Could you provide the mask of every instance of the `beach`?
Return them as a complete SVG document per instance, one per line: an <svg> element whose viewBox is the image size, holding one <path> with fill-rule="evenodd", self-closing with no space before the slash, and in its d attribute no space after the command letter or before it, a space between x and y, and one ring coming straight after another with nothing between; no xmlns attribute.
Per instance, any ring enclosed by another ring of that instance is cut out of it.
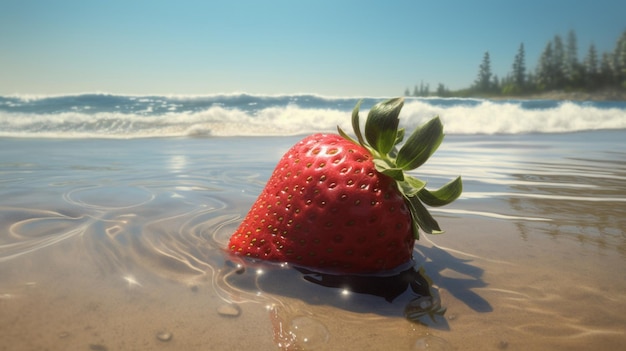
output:
<svg viewBox="0 0 626 351"><path fill-rule="evenodd" d="M626 1L525 1L520 3L408 1L379 2L333 1L232 2L228 1L109 1L4 1L0 11L0 335L0 351L517 351L626 350L626 11Z"/></svg>
<svg viewBox="0 0 626 351"><path fill-rule="evenodd" d="M280 156L302 136L159 137L122 139L74 138L0 138L0 350L155 350L216 350L239 349L272 350L375 350L388 349L411 350L613 350L626 343L626 295L626 157L624 129L554 133L498 134L449 134L438 151L416 174L435 188L460 174L464 180L464 194L454 204L431 210L446 233L434 236L422 234L414 249L414 264L431 282L430 289L446 311L443 317L409 320L404 316L407 300L402 297L392 301L339 288L322 287L302 279L302 274L293 269L237 261L224 252L226 242L261 190Z"/></svg>

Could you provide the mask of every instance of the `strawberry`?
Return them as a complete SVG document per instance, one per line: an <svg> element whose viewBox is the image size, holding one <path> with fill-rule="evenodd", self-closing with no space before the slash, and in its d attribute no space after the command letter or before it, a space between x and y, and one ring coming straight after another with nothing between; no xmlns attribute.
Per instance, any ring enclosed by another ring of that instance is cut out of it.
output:
<svg viewBox="0 0 626 351"><path fill-rule="evenodd" d="M353 139L338 127L339 134L316 134L306 137L291 148L282 158L256 201L238 228L230 238L228 249L236 255L277 262L286 262L313 270L340 273L362 274L388 271L411 262L414 243L420 228L427 233L441 233L439 226L421 202L431 206L440 206L452 202L460 195L462 188L461 177L457 178L435 191L426 190L424 182L406 173L424 163L439 146L443 138L441 121L437 117L415 130L399 150L395 147L403 140L404 129L398 130L398 116L403 105L403 98L380 102L370 110L365 126L365 139L361 133L359 123L359 102L352 112L352 124L357 140Z"/></svg>

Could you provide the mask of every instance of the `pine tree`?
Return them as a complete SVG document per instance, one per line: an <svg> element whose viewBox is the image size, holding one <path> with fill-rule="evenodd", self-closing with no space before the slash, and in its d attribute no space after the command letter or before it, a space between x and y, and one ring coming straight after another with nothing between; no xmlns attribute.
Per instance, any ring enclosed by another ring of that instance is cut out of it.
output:
<svg viewBox="0 0 626 351"><path fill-rule="evenodd" d="M512 72L513 84L516 85L519 89L523 89L526 84L526 75L525 58L525 54L524 45L522 42L519 47L518 52L515 57L513 64L513 74Z"/></svg>
<svg viewBox="0 0 626 351"><path fill-rule="evenodd" d="M475 83L475 87L478 91L483 92L488 92L490 89L492 72L491 74L491 66L489 52L485 52L482 62L479 68L478 76Z"/></svg>
<svg viewBox="0 0 626 351"><path fill-rule="evenodd" d="M500 81L498 76L494 74L490 89L495 91L500 90Z"/></svg>
<svg viewBox="0 0 626 351"><path fill-rule="evenodd" d="M572 86L579 86L581 82L581 69L580 65L578 61L578 51L577 38L575 32L571 29L568 34L565 54L564 71L564 76L568 83Z"/></svg>
<svg viewBox="0 0 626 351"><path fill-rule="evenodd" d="M430 95L430 87L428 83L424 85L422 81L422 83L420 88L420 92L421 96L425 97Z"/></svg>
<svg viewBox="0 0 626 351"><path fill-rule="evenodd" d="M594 44L592 43L589 48L587 55L584 62L585 64L585 81L587 88L592 89L596 88L598 84L598 61L597 52Z"/></svg>
<svg viewBox="0 0 626 351"><path fill-rule="evenodd" d="M548 42L545 48L540 57L536 70L536 78L538 89L540 90L553 89L553 55L552 42Z"/></svg>
<svg viewBox="0 0 626 351"><path fill-rule="evenodd" d="M618 40L613 54L614 60L614 69L615 79L618 85L626 89L626 31L624 31Z"/></svg>
<svg viewBox="0 0 626 351"><path fill-rule="evenodd" d="M439 83L437 88L436 95L440 97L444 97L448 95L448 92L444 85L445 84Z"/></svg>
<svg viewBox="0 0 626 351"><path fill-rule="evenodd" d="M527 86L536 86L536 76L533 72L529 72L527 75L527 80L526 78L527 84Z"/></svg>
<svg viewBox="0 0 626 351"><path fill-rule="evenodd" d="M419 94L419 96L425 96L425 93L426 89L424 84L422 80L420 83Z"/></svg>
<svg viewBox="0 0 626 351"><path fill-rule="evenodd" d="M600 65L599 79L601 86L612 86L615 82L615 78L612 55L608 52L603 53Z"/></svg>
<svg viewBox="0 0 626 351"><path fill-rule="evenodd" d="M560 89L564 87L565 83L565 75L564 71L565 61L565 53L562 39L559 35L555 35L553 42L553 63L552 61L553 69L553 80L554 88Z"/></svg>

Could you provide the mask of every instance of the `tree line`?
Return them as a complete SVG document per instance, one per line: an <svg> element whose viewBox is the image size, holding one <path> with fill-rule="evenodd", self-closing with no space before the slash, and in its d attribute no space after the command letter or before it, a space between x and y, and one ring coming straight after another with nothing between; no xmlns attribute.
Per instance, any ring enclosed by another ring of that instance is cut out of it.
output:
<svg viewBox="0 0 626 351"><path fill-rule="evenodd" d="M511 71L505 76L500 78L492 72L490 55L488 51L484 53L476 79L470 87L457 91L451 91L440 83L435 92L431 95L429 85L422 82L418 88L417 84L412 93L408 88L404 91L406 96L428 96L432 95L443 96L498 95L520 95L559 90L566 91L583 91L590 92L610 89L626 91L626 29L617 41L615 48L611 51L600 54L592 42L589 47L583 59L579 61L577 38L575 33L572 29L568 34L565 40L559 35L555 35L553 39L548 42L540 56L534 70L527 69L526 62L524 44L520 44L511 66Z"/></svg>

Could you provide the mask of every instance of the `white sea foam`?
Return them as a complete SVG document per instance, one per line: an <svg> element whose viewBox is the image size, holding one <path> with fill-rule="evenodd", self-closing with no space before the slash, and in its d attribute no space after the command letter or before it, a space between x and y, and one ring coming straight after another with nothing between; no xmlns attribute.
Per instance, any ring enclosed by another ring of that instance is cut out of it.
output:
<svg viewBox="0 0 626 351"><path fill-rule="evenodd" d="M527 109L519 103L501 103L489 101L483 101L476 105L435 106L423 101L415 101L407 103L403 111L408 118L410 124L419 124L435 115L439 115L445 127L446 133L455 134L509 134L532 133L555 133L605 129L626 129L626 110L622 108L600 108L593 106L585 106L571 102L564 102L553 108Z"/></svg>
<svg viewBox="0 0 626 351"><path fill-rule="evenodd" d="M331 98L312 95L259 96L246 94L216 95L191 97L169 96L121 96L102 94L89 94L70 96L24 96L0 97L0 137L94 138L126 138L200 136L263 136L294 135L335 131L337 125L350 131L350 113L358 98ZM604 129L626 129L626 103L584 103L545 101L517 101L501 102L472 99L420 99L408 98L400 116L402 125L409 130L435 116L440 116L447 134L492 134L557 133ZM363 104L361 115L364 122L369 107L383 99L367 98Z"/></svg>

